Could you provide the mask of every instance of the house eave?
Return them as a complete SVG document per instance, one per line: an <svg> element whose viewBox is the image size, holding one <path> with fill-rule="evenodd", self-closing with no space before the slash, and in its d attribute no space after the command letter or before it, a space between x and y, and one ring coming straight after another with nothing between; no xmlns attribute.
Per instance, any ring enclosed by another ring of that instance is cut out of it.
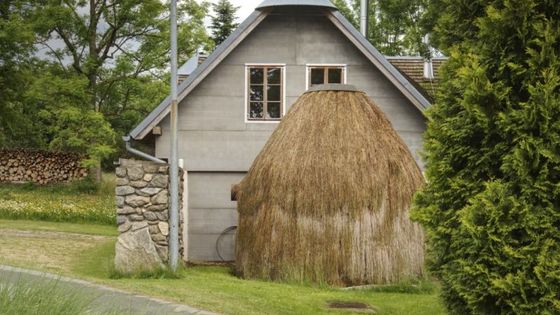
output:
<svg viewBox="0 0 560 315"><path fill-rule="evenodd" d="M239 26L222 44L218 46L198 68L183 82L178 87L179 94L177 99L180 102L234 49L235 49L239 44L268 14L269 10L256 10L244 21ZM141 140L169 113L170 109L171 98L168 96L139 124L129 134L132 139Z"/></svg>

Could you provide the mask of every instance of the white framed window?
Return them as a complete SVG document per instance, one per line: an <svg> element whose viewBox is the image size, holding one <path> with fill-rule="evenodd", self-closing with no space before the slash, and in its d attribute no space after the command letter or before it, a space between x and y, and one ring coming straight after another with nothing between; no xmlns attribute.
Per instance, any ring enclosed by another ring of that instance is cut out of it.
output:
<svg viewBox="0 0 560 315"><path fill-rule="evenodd" d="M346 65L342 64L306 64L306 90L314 85L327 84L346 84L347 74Z"/></svg>
<svg viewBox="0 0 560 315"><path fill-rule="evenodd" d="M262 123L279 122L285 114L285 64L245 64L245 70L246 94L245 101L245 121L253 123Z"/></svg>

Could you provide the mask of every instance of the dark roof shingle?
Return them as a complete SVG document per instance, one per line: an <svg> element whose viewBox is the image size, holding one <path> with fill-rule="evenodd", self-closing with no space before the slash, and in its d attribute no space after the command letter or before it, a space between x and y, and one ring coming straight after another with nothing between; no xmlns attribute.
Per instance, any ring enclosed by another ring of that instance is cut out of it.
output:
<svg viewBox="0 0 560 315"><path fill-rule="evenodd" d="M440 66L448 59L444 57L433 58L432 63L434 78L430 79L424 76L424 59L421 57L398 57L386 56L387 60L401 72L411 83L420 88L425 95L432 99L434 98L440 79Z"/></svg>

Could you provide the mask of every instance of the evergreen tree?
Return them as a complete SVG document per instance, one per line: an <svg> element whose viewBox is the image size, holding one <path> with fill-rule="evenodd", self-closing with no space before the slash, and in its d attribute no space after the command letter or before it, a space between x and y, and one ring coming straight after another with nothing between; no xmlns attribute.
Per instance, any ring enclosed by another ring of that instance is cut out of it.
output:
<svg viewBox="0 0 560 315"><path fill-rule="evenodd" d="M499 0L489 1L435 0L430 3L427 14L437 19L431 25L436 44L450 56L436 102L429 110L430 121L426 136L427 186L417 196L413 217L427 228L431 270L442 280L444 302L452 314L560 314L560 308L560 148L560 8L556 1L538 0Z"/></svg>
<svg viewBox="0 0 560 315"><path fill-rule="evenodd" d="M216 46L220 45L237 27L239 25L235 23L236 17L236 13L239 8L235 6L227 0L219 0L218 3L212 4L213 12L214 10L215 15L211 17L211 24L210 29L212 29L212 38Z"/></svg>

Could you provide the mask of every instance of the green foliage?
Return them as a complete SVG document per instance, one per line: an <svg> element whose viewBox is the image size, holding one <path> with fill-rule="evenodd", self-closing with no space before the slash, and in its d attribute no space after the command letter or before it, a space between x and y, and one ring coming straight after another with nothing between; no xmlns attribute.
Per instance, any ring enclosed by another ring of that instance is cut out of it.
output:
<svg viewBox="0 0 560 315"><path fill-rule="evenodd" d="M422 26L422 22L423 12L426 5L426 0L369 0L368 19L368 33L367 38L381 53L392 56L401 55L426 55L428 52L427 47L423 44L422 39L425 32ZM333 2L344 16L359 30L360 18L360 0L333 0Z"/></svg>
<svg viewBox="0 0 560 315"><path fill-rule="evenodd" d="M49 130L54 136L50 144L50 148L54 150L67 151L85 152L88 158L82 161L83 167L95 167L102 159L107 157L114 151L113 147L115 135L113 130L101 113L90 110L81 111L79 108L61 108L49 114L48 119L53 120Z"/></svg>
<svg viewBox="0 0 560 315"><path fill-rule="evenodd" d="M19 145L21 147L41 145L41 141L34 137L39 133L33 126L32 116L34 110L20 101L25 87L29 82L32 75L31 57L34 50L33 44L35 39L34 33L27 21L28 13L20 1L7 0L0 2L0 117L0 147Z"/></svg>
<svg viewBox="0 0 560 315"><path fill-rule="evenodd" d="M156 106L168 93L169 77L167 72L170 45L169 36L168 5L158 0L76 1L46 0L42 1L10 0L0 3L0 130L0 147L27 147L75 151L88 155L85 166L97 166L101 161L115 159L123 150L122 141L116 139L128 132ZM209 3L186 0L178 4L178 24L179 62L184 61L199 48L213 45L206 32L204 20L208 12Z"/></svg>
<svg viewBox="0 0 560 315"><path fill-rule="evenodd" d="M216 15L211 17L211 22L210 29L212 29L212 38L216 46L220 44L236 29L238 25L235 21L236 17L236 13L239 8L233 5L230 1L226 0L219 0L218 2L212 5L213 10Z"/></svg>
<svg viewBox="0 0 560 315"><path fill-rule="evenodd" d="M427 228L429 242L430 268L442 281L443 297L450 312L460 314L555 314L560 313L560 193L560 51L560 9L554 1L472 1L446 0L434 2L432 9L438 8L440 17L433 28L440 47L451 54L436 102L429 111L430 121L426 137L426 152L428 185L417 197L413 216Z"/></svg>
<svg viewBox="0 0 560 315"><path fill-rule="evenodd" d="M114 179L107 175L102 183L95 183L92 178L65 184L61 184L49 186L37 186L32 184L18 185L0 185L0 218L9 219L41 220L59 222L89 222L110 225L114 225L116 221L116 213L114 203Z"/></svg>

